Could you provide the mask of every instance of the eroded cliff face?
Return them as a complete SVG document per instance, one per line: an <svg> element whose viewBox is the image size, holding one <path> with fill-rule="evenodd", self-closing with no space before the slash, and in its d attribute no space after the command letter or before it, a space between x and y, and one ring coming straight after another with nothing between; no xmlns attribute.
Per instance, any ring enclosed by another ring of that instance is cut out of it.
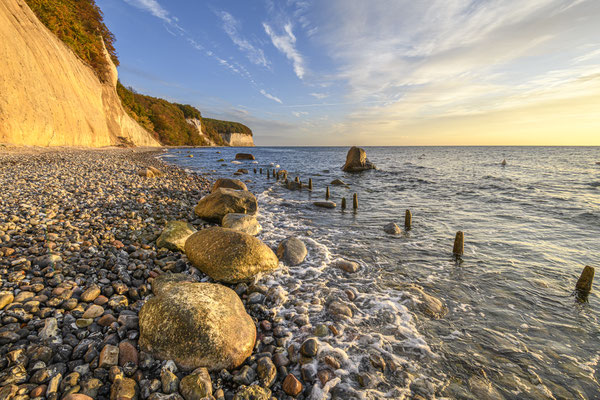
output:
<svg viewBox="0 0 600 400"><path fill-rule="evenodd" d="M238 147L249 147L254 146L253 139L251 135L240 133L220 133L223 139L229 146Z"/></svg>
<svg viewBox="0 0 600 400"><path fill-rule="evenodd" d="M205 140L208 146L216 146L216 144L211 138L204 134L203 130L202 129L202 124L201 120L194 118L190 118L185 120L196 129L198 136Z"/></svg>
<svg viewBox="0 0 600 400"><path fill-rule="evenodd" d="M160 146L152 136L124 112L116 91L117 71L113 64L107 83L102 83L91 68L84 63L40 22L23 0L0 0L0 142L22 145L53 146L80 146L97 147L124 144L143 146Z"/></svg>

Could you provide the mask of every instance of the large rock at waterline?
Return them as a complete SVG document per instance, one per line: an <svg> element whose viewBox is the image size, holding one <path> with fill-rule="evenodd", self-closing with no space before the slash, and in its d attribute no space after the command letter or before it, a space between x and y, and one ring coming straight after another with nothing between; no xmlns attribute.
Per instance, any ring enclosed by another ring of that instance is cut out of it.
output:
<svg viewBox="0 0 600 400"><path fill-rule="evenodd" d="M224 178L220 178L215 181L211 190L211 193L216 191L219 188L226 188L238 190L247 190L247 186L241 180L235 179Z"/></svg>
<svg viewBox="0 0 600 400"><path fill-rule="evenodd" d="M370 162L366 156L366 152L361 148L357 147L353 147L348 151L345 165L342 168L343 171L348 172L358 172L370 169L376 169L375 165Z"/></svg>
<svg viewBox="0 0 600 400"><path fill-rule="evenodd" d="M236 160L255 160L255 158L252 154L246 153L237 153L235 157Z"/></svg>
<svg viewBox="0 0 600 400"><path fill-rule="evenodd" d="M221 223L224 216L230 213L255 214L258 208L256 197L251 192L244 190L237 190L225 188L219 188L212 193L200 199L194 210L196 215L201 218L209 221L213 221Z"/></svg>
<svg viewBox="0 0 600 400"><path fill-rule="evenodd" d="M222 221L222 227L232 229L252 235L257 235L262 229L261 225L257 222L256 216L252 215L243 214L235 213L230 213L225 216Z"/></svg>
<svg viewBox="0 0 600 400"><path fill-rule="evenodd" d="M236 283L250 280L258 273L272 271L278 267L278 258L268 246L258 239L248 234L230 229L218 227L214 227L198 231L188 239L185 246L185 254L194 266L215 280L228 283Z"/></svg>
<svg viewBox="0 0 600 400"><path fill-rule="evenodd" d="M180 283L163 289L159 295L148 300L139 312L140 348L158 358L164 360L174 360L181 369L188 370L206 366L211 371L236 368L250 356L256 340L256 329L251 317L247 314L241 301L234 291L222 285L206 283Z"/></svg>
<svg viewBox="0 0 600 400"><path fill-rule="evenodd" d="M169 221L160 236L156 241L157 248L166 248L173 251L183 251L187 238L197 231L196 230L193 225L183 221Z"/></svg>
<svg viewBox="0 0 600 400"><path fill-rule="evenodd" d="M307 254L307 250L305 244L299 239L295 237L289 237L280 243L277 249L277 255L284 263L288 265L293 266L300 264L305 258Z"/></svg>

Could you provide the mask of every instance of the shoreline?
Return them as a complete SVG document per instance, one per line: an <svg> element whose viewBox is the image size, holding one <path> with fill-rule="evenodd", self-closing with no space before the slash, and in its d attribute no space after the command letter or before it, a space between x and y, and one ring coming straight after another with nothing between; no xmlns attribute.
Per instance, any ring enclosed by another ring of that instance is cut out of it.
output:
<svg viewBox="0 0 600 400"><path fill-rule="evenodd" d="M192 210L199 199L209 192L211 181L204 176L187 173L181 168L157 158L165 150L154 148L110 148L94 149L72 148L5 148L0 149L0 183L4 187L0 199L0 345L0 371L0 392L10 398L16 394L57 399L71 393L84 394L92 398L179 398L176 391L166 394L164 385L166 361L155 360L139 348L138 312L151 292L152 280L162 273L186 273L195 281L213 281L192 266L183 253L157 248L155 241L168 220L182 220L191 223L198 229L215 225L199 220ZM273 339L268 309L258 317L249 303L250 294L262 291L261 285L229 285L241 298L257 329L258 338L251 356L235 370L210 373L216 399L232 399L243 385L255 382L256 358L265 356L265 336ZM119 359L107 364L103 352L106 345L121 349ZM147 167L159 168L164 174L155 178L140 177L136 172ZM283 375L272 388L274 396L285 396L280 385ZM174 375L178 382L192 372L175 371ZM83 314L93 305L99 314L91 317ZM133 392L128 394L121 382L132 382Z"/></svg>

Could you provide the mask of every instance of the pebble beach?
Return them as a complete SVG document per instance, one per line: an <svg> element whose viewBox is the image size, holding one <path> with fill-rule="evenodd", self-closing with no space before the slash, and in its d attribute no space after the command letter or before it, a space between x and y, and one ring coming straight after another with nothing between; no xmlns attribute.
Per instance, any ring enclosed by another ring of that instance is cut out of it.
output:
<svg viewBox="0 0 600 400"><path fill-rule="evenodd" d="M288 398L282 387L290 361L277 339L285 334L274 328L263 305L246 308L259 335L250 356L234 368L179 368L174 360L158 359L140 349L139 313L147 299L152 298L153 281L160 276L169 276L189 282L213 281L191 265L183 252L156 246L156 242L168 221L184 221L199 230L215 224L198 219L193 209L200 198L208 193L211 182L200 175L187 173L155 158L162 151L137 149L81 150L72 149L40 150L9 149L0 153L0 368L0 399L187 399L255 399ZM266 294L262 286L250 283L229 284L228 293L236 292L245 305ZM302 384L290 376L285 384L301 398ZM316 354L315 343L310 342L305 353Z"/></svg>

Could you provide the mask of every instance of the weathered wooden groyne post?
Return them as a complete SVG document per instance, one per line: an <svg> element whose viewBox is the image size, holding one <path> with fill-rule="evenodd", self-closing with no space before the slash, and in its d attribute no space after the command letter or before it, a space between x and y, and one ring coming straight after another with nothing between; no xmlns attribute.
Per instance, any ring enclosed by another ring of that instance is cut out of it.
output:
<svg viewBox="0 0 600 400"><path fill-rule="evenodd" d="M341 209L344 210L345 210L347 206L346 199L345 197L342 197L341 204Z"/></svg>
<svg viewBox="0 0 600 400"><path fill-rule="evenodd" d="M461 230L456 233L453 250L453 254L456 256L462 256L464 253L464 234Z"/></svg>
<svg viewBox="0 0 600 400"><path fill-rule="evenodd" d="M328 185L326 188L326 194L325 196L326 200L329 200L330 196L330 190Z"/></svg>
<svg viewBox="0 0 600 400"><path fill-rule="evenodd" d="M356 193L354 193L353 196L353 209L356 211L358 208L358 197Z"/></svg>
<svg viewBox="0 0 600 400"><path fill-rule="evenodd" d="M594 267L590 267L589 265L586 265L582 272L581 270L581 275L577 281L574 289L583 294L587 295L592 289L592 284L594 281L594 275L595 271Z"/></svg>
<svg viewBox="0 0 600 400"><path fill-rule="evenodd" d="M407 209L405 213L405 230L407 231L411 229L412 225L412 215L411 211Z"/></svg>
<svg viewBox="0 0 600 400"><path fill-rule="evenodd" d="M257 170L255 167L253 170L254 174L258 173L257 172Z"/></svg>
<svg viewBox="0 0 600 400"><path fill-rule="evenodd" d="M261 167L259 171L261 175L263 172L262 168Z"/></svg>
<svg viewBox="0 0 600 400"><path fill-rule="evenodd" d="M295 177L295 182L298 183L300 183L300 180L298 176Z"/></svg>
<svg viewBox="0 0 600 400"><path fill-rule="evenodd" d="M312 178L309 178L308 185L308 190L311 191L313 190L313 185Z"/></svg>

